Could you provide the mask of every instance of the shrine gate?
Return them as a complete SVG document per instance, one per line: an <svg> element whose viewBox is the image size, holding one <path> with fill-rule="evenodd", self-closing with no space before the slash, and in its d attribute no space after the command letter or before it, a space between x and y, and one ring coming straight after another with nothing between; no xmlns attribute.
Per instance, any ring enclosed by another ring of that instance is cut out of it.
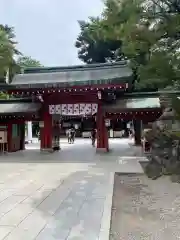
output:
<svg viewBox="0 0 180 240"><path fill-rule="evenodd" d="M53 151L53 149L60 149L59 142L62 119L65 117L73 118L78 116L82 118L92 118L97 130L97 151L109 151L108 136L107 126L105 125L106 119L120 119L133 120L136 127L142 120L147 121L153 121L161 115L161 108L158 97L151 96L147 98L148 94L147 92L146 97L133 95L132 91L134 82L133 73L125 61L122 62L79 66L65 67L39 68L35 68L25 69L24 73L16 75L9 86L7 91L14 99L4 101L0 101L0 126L7 130L7 147L8 151L15 151L24 149L24 127L25 121L40 121L40 127L41 150L48 151ZM136 143L140 144L140 132L137 140L136 138ZM18 130L15 137L14 131L15 125Z"/></svg>

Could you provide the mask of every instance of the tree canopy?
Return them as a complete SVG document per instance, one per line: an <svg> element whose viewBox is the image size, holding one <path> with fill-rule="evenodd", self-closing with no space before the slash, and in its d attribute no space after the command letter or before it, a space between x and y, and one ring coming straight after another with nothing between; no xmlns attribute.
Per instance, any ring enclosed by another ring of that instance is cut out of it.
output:
<svg viewBox="0 0 180 240"><path fill-rule="evenodd" d="M39 61L34 59L29 56L20 56L17 60L18 67L19 65L21 69L23 69L33 67L42 67L42 65Z"/></svg>
<svg viewBox="0 0 180 240"><path fill-rule="evenodd" d="M81 31L79 35L75 44L76 48L78 48L78 56L83 62L88 64L95 63L103 63L113 61L115 61L116 57L115 56L117 49L121 49L121 40L115 39L106 39L102 37L103 35L102 29L103 20L99 18L89 18L89 21L79 21L79 23ZM119 50L119 54L121 58L124 56L121 56L121 53Z"/></svg>
<svg viewBox="0 0 180 240"><path fill-rule="evenodd" d="M34 59L33 59L29 56L24 56L17 48L17 43L14 28L7 25L0 24L0 78L1 82L4 82L8 71L9 79L10 77L11 80L15 73L20 73L21 69L23 69L29 67L38 67L42 66L40 62Z"/></svg>
<svg viewBox="0 0 180 240"><path fill-rule="evenodd" d="M14 61L14 54L16 54L17 53L16 48L16 44L12 39L12 35L9 34L11 33L8 33L6 28L3 28L0 24L0 78L3 78L9 67L13 65Z"/></svg>
<svg viewBox="0 0 180 240"><path fill-rule="evenodd" d="M23 56L21 52L17 49L17 43L14 28L7 25L0 24L0 81L1 83L5 83L6 77L11 81L11 80L16 73L20 73L20 72L22 68L31 67L37 67L41 66L40 62L30 57ZM8 97L6 93L2 93L0 89L0 99L4 99ZM18 60L15 59L19 58L18 59Z"/></svg>
<svg viewBox="0 0 180 240"><path fill-rule="evenodd" d="M147 1L143 0L106 0L104 10L100 17L93 21L91 20L82 27L77 40L80 44L76 46L80 49L78 57L86 63L91 63L92 56L104 56L108 51L108 46L101 44L103 43L116 41L115 51L113 48L113 55L112 59L115 61L122 58L127 58L129 61L134 71L136 80L136 88L142 88L146 87L153 88L163 88L169 85L178 87L180 84L179 60L180 34L180 5L179 0L151 0ZM103 58L103 61L108 61L108 58ZM93 45L98 46L98 51ZM99 54L99 49L101 50Z"/></svg>

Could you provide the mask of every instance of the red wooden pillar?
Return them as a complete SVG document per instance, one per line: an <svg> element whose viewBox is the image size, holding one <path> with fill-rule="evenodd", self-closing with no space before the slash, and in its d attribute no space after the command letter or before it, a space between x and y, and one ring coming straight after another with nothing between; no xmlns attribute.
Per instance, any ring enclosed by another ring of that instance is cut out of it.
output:
<svg viewBox="0 0 180 240"><path fill-rule="evenodd" d="M44 149L45 146L45 144L44 144L44 127L42 125L44 125L44 121L42 121L39 124L40 125L40 148L41 150ZM41 124L42 124L42 125Z"/></svg>
<svg viewBox="0 0 180 240"><path fill-rule="evenodd" d="M48 151L52 151L52 115L50 115L46 110L43 114L43 125L40 130L41 146L41 150Z"/></svg>
<svg viewBox="0 0 180 240"><path fill-rule="evenodd" d="M142 133L142 121L140 120L135 120L133 121L134 127L134 139L135 145L140 146L141 146L141 139L142 135L141 137Z"/></svg>
<svg viewBox="0 0 180 240"><path fill-rule="evenodd" d="M107 129L105 125L105 120L103 111L101 103L100 105L99 103L98 107L96 123L97 125L97 151L103 151L107 152L109 151L108 136Z"/></svg>
<svg viewBox="0 0 180 240"><path fill-rule="evenodd" d="M10 121L7 125L7 149L8 147L7 151L10 152L12 151L12 124Z"/></svg>

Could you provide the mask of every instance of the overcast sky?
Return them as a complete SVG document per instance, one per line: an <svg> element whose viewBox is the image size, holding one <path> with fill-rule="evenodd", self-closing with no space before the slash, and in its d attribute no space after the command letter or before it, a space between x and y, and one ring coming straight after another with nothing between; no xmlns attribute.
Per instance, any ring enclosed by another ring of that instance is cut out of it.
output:
<svg viewBox="0 0 180 240"><path fill-rule="evenodd" d="M86 20L90 16L96 16L101 13L103 6L102 0L0 0L0 23L7 24L15 27L19 50L24 54L32 57L40 61L44 66L55 66L79 64L80 62L77 57L77 50L74 46L75 41L79 32L79 27L76 20Z"/></svg>

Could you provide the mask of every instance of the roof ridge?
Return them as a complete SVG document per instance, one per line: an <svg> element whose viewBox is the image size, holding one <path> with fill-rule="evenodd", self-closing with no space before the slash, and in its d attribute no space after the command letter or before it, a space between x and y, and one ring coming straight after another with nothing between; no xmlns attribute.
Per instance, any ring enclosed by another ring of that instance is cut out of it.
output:
<svg viewBox="0 0 180 240"><path fill-rule="evenodd" d="M50 71L60 72L67 71L65 72L76 71L81 70L81 71L85 70L94 69L101 69L101 68L105 69L107 67L123 67L128 65L127 61L118 61L120 62L103 63L95 64L77 65L70 66L52 67L35 67L25 68L24 70L24 74L34 73L32 72L34 71L38 71L39 69L39 74L42 71L47 71L52 72Z"/></svg>

